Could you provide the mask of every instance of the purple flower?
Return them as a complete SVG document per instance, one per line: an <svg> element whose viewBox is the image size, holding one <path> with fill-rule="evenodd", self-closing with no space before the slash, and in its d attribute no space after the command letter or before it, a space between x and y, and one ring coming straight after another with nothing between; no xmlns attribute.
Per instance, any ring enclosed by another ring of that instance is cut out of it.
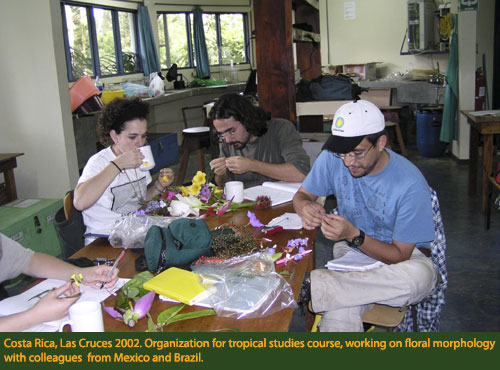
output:
<svg viewBox="0 0 500 370"><path fill-rule="evenodd" d="M210 190L209 184L204 184L201 189L199 195L201 200L205 202L207 202L212 196L212 194Z"/></svg>
<svg viewBox="0 0 500 370"><path fill-rule="evenodd" d="M269 247L268 249L268 253L271 254L271 255L276 253L276 247Z"/></svg>
<svg viewBox="0 0 500 370"><path fill-rule="evenodd" d="M102 305L103 308L105 312L113 318L116 319L121 319L123 315L112 307L110 307Z"/></svg>
<svg viewBox="0 0 500 370"><path fill-rule="evenodd" d="M126 310L123 314L119 312L112 307L103 306L104 311L114 318L123 320L129 327L134 327L138 320L143 319L149 311L152 305L156 292L152 291L139 298L133 307L129 302L130 308Z"/></svg>
<svg viewBox="0 0 500 370"><path fill-rule="evenodd" d="M146 211L142 209L139 209L135 211L135 215L145 215L146 213Z"/></svg>
<svg viewBox="0 0 500 370"><path fill-rule="evenodd" d="M254 227L263 227L264 225L259 221L254 213L250 211L248 211L247 214L250 220L250 224Z"/></svg>
<svg viewBox="0 0 500 370"><path fill-rule="evenodd" d="M298 238L296 239L292 239L288 241L287 246L292 247L303 246L307 246L308 240L308 238L300 239L302 238Z"/></svg>
<svg viewBox="0 0 500 370"><path fill-rule="evenodd" d="M300 254L296 254L294 257L295 260L298 261L302 259L302 255Z"/></svg>

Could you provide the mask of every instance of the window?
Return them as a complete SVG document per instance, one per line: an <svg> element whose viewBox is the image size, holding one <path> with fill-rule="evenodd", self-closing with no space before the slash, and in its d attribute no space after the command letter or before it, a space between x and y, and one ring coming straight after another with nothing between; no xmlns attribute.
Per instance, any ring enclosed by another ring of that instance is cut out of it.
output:
<svg viewBox="0 0 500 370"><path fill-rule="evenodd" d="M245 63L249 63L248 36L247 30L248 15L244 13L203 13L203 19L207 49L210 65L223 65ZM158 13L158 26L160 45L159 49L161 68L166 69L175 63L180 67L189 68L195 67L195 57L193 29L193 14L189 12L167 13Z"/></svg>
<svg viewBox="0 0 500 370"><path fill-rule="evenodd" d="M141 72L142 68L140 64L137 25L137 13L132 11L106 7L94 6L68 2L62 2L62 14L68 75L69 81L74 81L83 75L96 76L113 76Z"/></svg>

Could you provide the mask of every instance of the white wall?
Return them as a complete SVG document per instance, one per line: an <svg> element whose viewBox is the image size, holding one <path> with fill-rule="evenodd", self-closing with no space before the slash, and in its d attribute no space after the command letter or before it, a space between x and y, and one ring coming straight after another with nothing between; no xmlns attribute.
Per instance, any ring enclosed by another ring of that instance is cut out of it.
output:
<svg viewBox="0 0 500 370"><path fill-rule="evenodd" d="M32 197L61 198L64 194L76 181L78 174L68 91L68 82L65 76L66 70L62 40L59 2L55 0L1 0L0 5L0 49L2 53L0 60L0 68L2 72L2 88L0 92L0 111L2 115L0 122L0 152L23 152L24 156L18 157L18 167L14 170L17 188L19 197Z"/></svg>
<svg viewBox="0 0 500 370"><path fill-rule="evenodd" d="M321 48L323 65L361 64L371 62L383 62L377 66L381 78L393 72L403 72L413 69L435 69L439 61L440 70L444 71L446 67L448 58L447 54L421 55L399 55L407 26L407 0L320 0L322 8L328 15L321 20L328 22L327 26L323 24L322 31L328 28L329 37L326 45L323 37ZM352 20L344 20L344 3L355 3L356 18ZM408 51L405 43L402 51ZM451 2L456 4L456 0Z"/></svg>

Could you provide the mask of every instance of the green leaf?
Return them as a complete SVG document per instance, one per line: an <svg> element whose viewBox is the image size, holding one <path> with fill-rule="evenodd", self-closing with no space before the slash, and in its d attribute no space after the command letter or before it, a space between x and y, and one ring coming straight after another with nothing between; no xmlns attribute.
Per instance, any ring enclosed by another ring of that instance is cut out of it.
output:
<svg viewBox="0 0 500 370"><path fill-rule="evenodd" d="M232 210L235 209L250 207L255 205L255 202L248 202L246 203L232 203L229 208L230 209Z"/></svg>
<svg viewBox="0 0 500 370"><path fill-rule="evenodd" d="M281 259L281 257L283 253L281 252L277 252L279 253L274 253L272 256L272 258L273 262L277 261L280 257Z"/></svg>
<svg viewBox="0 0 500 370"><path fill-rule="evenodd" d="M286 276L290 276L290 272L285 270L278 273L281 273L279 274Z"/></svg>
<svg viewBox="0 0 500 370"><path fill-rule="evenodd" d="M224 329L219 329L211 330L214 332L241 332L241 330L237 328L222 328Z"/></svg>
<svg viewBox="0 0 500 370"><path fill-rule="evenodd" d="M190 319L208 316L216 315L215 311L212 309L205 309L207 310L203 310L186 313L176 315L170 318L172 319L168 320L167 325L172 323L175 322Z"/></svg>
<svg viewBox="0 0 500 370"><path fill-rule="evenodd" d="M148 312L148 327L147 332L158 332L157 327L156 325L149 314Z"/></svg>
<svg viewBox="0 0 500 370"><path fill-rule="evenodd" d="M171 319L179 313L185 306L185 304L179 304L161 312L158 316L157 321L158 326L162 327L168 324L170 319Z"/></svg>

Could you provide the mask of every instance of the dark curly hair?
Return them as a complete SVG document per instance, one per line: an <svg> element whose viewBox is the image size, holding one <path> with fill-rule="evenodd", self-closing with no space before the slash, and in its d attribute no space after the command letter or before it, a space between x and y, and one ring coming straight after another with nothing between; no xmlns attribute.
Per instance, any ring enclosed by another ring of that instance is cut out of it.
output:
<svg viewBox="0 0 500 370"><path fill-rule="evenodd" d="M252 102L247 98L235 93L229 93L221 96L217 101L211 110L209 115L212 122L217 119L226 119L231 117L243 124L247 132L252 135L260 137L267 132L267 123L271 118L271 114L263 109L252 104Z"/></svg>
<svg viewBox="0 0 500 370"><path fill-rule="evenodd" d="M141 100L140 98L127 99L123 98L116 98L111 102L102 110L97 123L97 131L100 143L104 146L108 146L114 143L113 142L110 136L110 131L115 130L117 134L120 134L124 128L124 122L136 119L146 120L149 113L149 105Z"/></svg>

